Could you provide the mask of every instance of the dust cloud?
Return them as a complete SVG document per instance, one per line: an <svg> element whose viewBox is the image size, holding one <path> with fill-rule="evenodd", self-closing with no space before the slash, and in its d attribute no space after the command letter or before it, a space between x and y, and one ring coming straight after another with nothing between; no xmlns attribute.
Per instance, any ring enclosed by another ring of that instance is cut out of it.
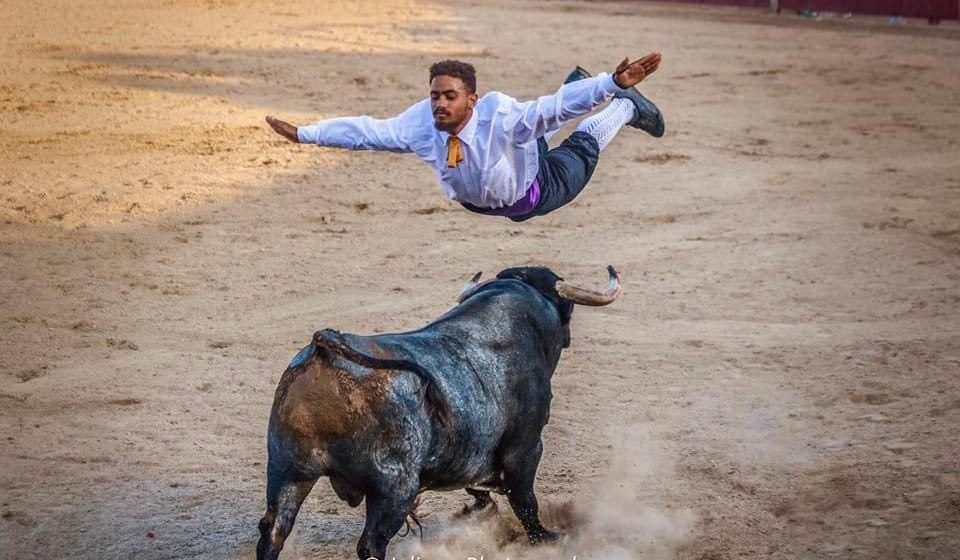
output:
<svg viewBox="0 0 960 560"><path fill-rule="evenodd" d="M561 531L564 535L558 544L535 547L528 545L521 526L503 497L497 496L498 512L485 511L472 518L448 517L441 522L425 520L426 535L423 541L413 537L398 540L390 555L397 560L496 559L550 560L577 559L631 560L640 556L653 560L671 558L676 550L692 536L696 518L691 510L673 507L664 502L657 489L667 487L676 476L670 460L642 428L617 430L608 435L613 450L608 468L574 500L554 503L547 494L539 493L542 521L549 529Z"/></svg>

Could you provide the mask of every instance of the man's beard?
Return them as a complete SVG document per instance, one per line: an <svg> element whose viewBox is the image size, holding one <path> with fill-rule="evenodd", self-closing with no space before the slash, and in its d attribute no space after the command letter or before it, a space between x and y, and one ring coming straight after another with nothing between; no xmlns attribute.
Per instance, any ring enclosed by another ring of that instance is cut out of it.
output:
<svg viewBox="0 0 960 560"><path fill-rule="evenodd" d="M449 132L457 127L455 123L442 123L438 120L434 114L434 120L433 124L437 130L445 132ZM449 116L448 114L444 116Z"/></svg>

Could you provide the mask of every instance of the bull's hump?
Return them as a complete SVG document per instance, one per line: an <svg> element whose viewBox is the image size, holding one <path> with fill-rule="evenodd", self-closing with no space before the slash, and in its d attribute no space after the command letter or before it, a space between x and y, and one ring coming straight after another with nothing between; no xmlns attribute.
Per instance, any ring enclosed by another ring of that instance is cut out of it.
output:
<svg viewBox="0 0 960 560"><path fill-rule="evenodd" d="M308 434L329 437L344 437L375 426L376 409L385 400L389 381L387 371L371 371L366 379L361 379L346 369L318 360L309 363L303 373L291 379L284 399L277 403L277 411L285 430L304 435Z"/></svg>

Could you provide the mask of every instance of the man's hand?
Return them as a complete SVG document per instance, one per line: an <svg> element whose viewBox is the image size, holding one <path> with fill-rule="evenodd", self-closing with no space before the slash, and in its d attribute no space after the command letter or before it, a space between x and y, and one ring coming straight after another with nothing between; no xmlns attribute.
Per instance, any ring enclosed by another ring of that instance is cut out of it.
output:
<svg viewBox="0 0 960 560"><path fill-rule="evenodd" d="M661 54L658 52L653 52L631 63L627 57L619 64L613 74L614 83L623 89L632 87L657 70L661 60Z"/></svg>
<svg viewBox="0 0 960 560"><path fill-rule="evenodd" d="M267 116L266 121L274 131L283 136L292 142L298 143L299 142L297 134L297 127L291 124L271 116Z"/></svg>

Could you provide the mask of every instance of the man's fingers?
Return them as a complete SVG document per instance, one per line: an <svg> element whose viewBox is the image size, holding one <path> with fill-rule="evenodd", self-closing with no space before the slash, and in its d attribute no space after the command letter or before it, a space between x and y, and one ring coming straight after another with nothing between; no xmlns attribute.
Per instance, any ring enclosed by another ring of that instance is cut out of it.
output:
<svg viewBox="0 0 960 560"><path fill-rule="evenodd" d="M646 75L650 74L657 70L661 61L661 57L660 53L652 53L644 57L638 61L644 69Z"/></svg>
<svg viewBox="0 0 960 560"><path fill-rule="evenodd" d="M656 69L659 65L661 61L661 54L656 52L655 53L651 53L634 61L629 64L631 66L638 65L643 66L645 70Z"/></svg>
<svg viewBox="0 0 960 560"><path fill-rule="evenodd" d="M289 124L284 121L280 120L272 116L267 116L266 121L270 127L279 133L284 134L287 132L286 129Z"/></svg>

